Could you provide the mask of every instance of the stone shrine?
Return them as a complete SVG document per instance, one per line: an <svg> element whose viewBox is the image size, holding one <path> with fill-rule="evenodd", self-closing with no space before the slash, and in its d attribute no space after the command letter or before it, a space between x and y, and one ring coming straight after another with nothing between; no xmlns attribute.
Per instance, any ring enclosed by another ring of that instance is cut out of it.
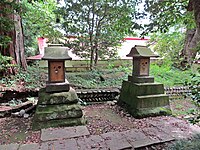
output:
<svg viewBox="0 0 200 150"><path fill-rule="evenodd" d="M32 126L33 130L38 130L44 128L54 127L71 126L80 125L85 124L85 121L81 107L78 103L78 97L74 89L70 87L68 82L65 78L65 61L63 60L69 60L72 58L68 56L67 48L63 47L53 46L55 47L49 47L45 48L45 53L43 58L44 60L48 60L48 80L45 88L40 89L38 97L38 103L37 105L35 114L33 118L33 124Z"/></svg>
<svg viewBox="0 0 200 150"><path fill-rule="evenodd" d="M169 98L164 92L164 85L160 83L155 83L154 81L154 77L149 76L150 61L150 57L157 57L150 49L145 46L141 46L137 45L133 47L127 57L133 57L133 67L132 76L128 76L128 81L123 81L119 99L118 104L127 108L128 112L132 115L137 118L141 118L151 116L163 115L167 115L171 114L171 110L169 104Z"/></svg>

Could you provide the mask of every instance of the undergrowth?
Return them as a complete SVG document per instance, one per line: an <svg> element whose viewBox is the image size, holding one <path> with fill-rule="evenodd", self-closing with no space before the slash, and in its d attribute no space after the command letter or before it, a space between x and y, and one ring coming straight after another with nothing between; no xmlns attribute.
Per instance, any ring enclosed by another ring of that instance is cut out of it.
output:
<svg viewBox="0 0 200 150"><path fill-rule="evenodd" d="M68 73L67 71L66 76L67 80L72 84L87 88L99 88L118 87L122 85L123 80L127 80L129 75L133 74L132 73L132 66L129 67L121 66L117 68L112 67L108 66L107 68L103 70L97 69L90 71L76 73L78 72ZM167 87L178 86L182 86L186 82L192 81L191 80L191 70L182 71L175 68L172 68L170 64L166 63L161 65L155 64L157 63L152 63L150 67L150 75L154 77L156 82L162 83ZM41 78L41 74L45 75L47 77L47 71L48 70L44 71L37 65L32 65L34 66L28 66L28 67L27 71L19 70L19 72L14 76L8 76L1 78L0 83L1 84L8 86L6 87L11 87L16 84L21 84L25 86L25 88L38 88L43 87L47 79L46 77L45 79Z"/></svg>
<svg viewBox="0 0 200 150"><path fill-rule="evenodd" d="M190 139L185 139L179 140L175 142L167 148L169 149L167 150L200 150L200 141L199 143L200 139L200 134L198 134L194 136L189 140Z"/></svg>
<svg viewBox="0 0 200 150"><path fill-rule="evenodd" d="M185 84L185 82L191 81L191 76L192 72L191 69L183 71L173 67L169 64L168 63L166 64L159 65L155 63L152 63L150 69L150 74L155 77L155 81L163 84L168 87L177 86L181 86Z"/></svg>
<svg viewBox="0 0 200 150"><path fill-rule="evenodd" d="M120 68L114 68L107 70L109 69L103 70L93 70L88 72L78 73L69 73L67 76L67 78L69 82L78 86L84 87L87 88L102 88L117 87L121 86L123 80L127 80L129 72L130 72L128 68L122 67L118 67ZM106 78L104 81L104 77Z"/></svg>
<svg viewBox="0 0 200 150"><path fill-rule="evenodd" d="M28 66L26 71L22 70L24 69L19 69L16 75L13 75L1 77L0 84L9 88L14 88L18 86L22 86L26 89L30 89L41 88L44 84L43 80L42 82L41 79L41 70L43 69L38 69L40 68L36 65L32 65L34 66Z"/></svg>

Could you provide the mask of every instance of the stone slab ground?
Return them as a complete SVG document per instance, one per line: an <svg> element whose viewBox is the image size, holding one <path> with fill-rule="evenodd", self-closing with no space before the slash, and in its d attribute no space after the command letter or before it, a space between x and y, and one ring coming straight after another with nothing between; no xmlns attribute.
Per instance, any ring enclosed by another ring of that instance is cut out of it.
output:
<svg viewBox="0 0 200 150"><path fill-rule="evenodd" d="M118 132L119 131L114 132L110 132L98 135L91 135L88 130L86 126L81 126L60 128L56 128L42 129L41 132L41 143L22 144L18 144L0 145L0 150L95 150L99 149L104 150L114 150L127 149L131 150L140 148L154 144L158 144L183 138L188 138L195 134L200 133L200 127L188 124L181 120L173 117L168 117L168 118L156 120L152 122L151 121L152 127L148 127L141 129L131 129L126 131Z"/></svg>

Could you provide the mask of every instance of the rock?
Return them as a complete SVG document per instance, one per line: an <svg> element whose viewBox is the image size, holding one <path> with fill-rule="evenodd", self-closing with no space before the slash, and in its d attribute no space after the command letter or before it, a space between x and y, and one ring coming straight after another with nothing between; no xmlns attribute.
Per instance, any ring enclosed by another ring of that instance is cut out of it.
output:
<svg viewBox="0 0 200 150"><path fill-rule="evenodd" d="M48 105L45 107L40 107L40 105L39 105L35 114L35 120L44 121L52 120L57 119L74 118L81 118L83 115L81 108L78 104L69 105L67 104L64 104L60 105Z"/></svg>
<svg viewBox="0 0 200 150"><path fill-rule="evenodd" d="M19 116L23 116L25 114L25 110L24 109L20 110L19 115Z"/></svg>
<svg viewBox="0 0 200 150"><path fill-rule="evenodd" d="M51 104L49 105L54 104L70 104L77 103L78 101L78 97L75 91L71 87L69 91L70 92L65 92L53 93L49 93L45 92L45 89L41 89L39 92L38 104L46 105Z"/></svg>
<svg viewBox="0 0 200 150"><path fill-rule="evenodd" d="M106 103L109 105L114 106L116 103L113 101L107 101Z"/></svg>
<svg viewBox="0 0 200 150"><path fill-rule="evenodd" d="M29 116L30 115L26 113L22 116L25 118L28 118Z"/></svg>
<svg viewBox="0 0 200 150"><path fill-rule="evenodd" d="M117 104L117 100L113 100L114 103Z"/></svg>
<svg viewBox="0 0 200 150"><path fill-rule="evenodd" d="M132 116L128 113L127 112L126 117L130 117Z"/></svg>
<svg viewBox="0 0 200 150"><path fill-rule="evenodd" d="M46 89L41 89L39 94L38 103L37 105L35 114L33 118L33 126L32 124L33 130L43 129L41 128L56 127L68 126L81 125L86 123L85 118L83 118L83 112L80 105L78 103L78 98L76 93L74 89L70 88L70 92L59 92L49 93L44 90Z"/></svg>

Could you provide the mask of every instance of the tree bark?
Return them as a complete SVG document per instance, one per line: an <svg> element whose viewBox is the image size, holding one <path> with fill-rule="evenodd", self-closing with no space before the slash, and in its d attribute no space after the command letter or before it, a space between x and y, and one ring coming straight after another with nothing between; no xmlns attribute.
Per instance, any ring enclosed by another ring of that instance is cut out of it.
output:
<svg viewBox="0 0 200 150"><path fill-rule="evenodd" d="M13 38L14 46L14 52L16 57L15 58L16 61L18 65L20 65L25 71L27 68L27 63L25 57L24 39L22 25L22 21L20 16L18 15L14 15L15 27L14 32L15 32L14 36L16 37Z"/></svg>
<svg viewBox="0 0 200 150"><path fill-rule="evenodd" d="M99 55L98 44L96 42L95 45L95 58L94 62L95 60L94 64L96 67L98 63Z"/></svg>
<svg viewBox="0 0 200 150"><path fill-rule="evenodd" d="M187 30L186 35L185 43L184 47L183 52L182 52L185 57L185 60L191 65L195 57L197 52L196 48L198 45L200 41L200 1L198 0L190 0L188 6L188 11L193 11L195 19L196 27L196 29L192 30Z"/></svg>
<svg viewBox="0 0 200 150"><path fill-rule="evenodd" d="M12 14L5 14L6 17L11 20L15 22L13 24L13 28L11 31L7 31L2 34L9 36L11 39L11 40L7 47L1 47L2 51L1 52L2 55L7 56L11 56L13 59L12 64L16 64L25 70L27 69L27 63L25 57L24 40L22 26L22 21L20 16L14 9ZM16 69L15 68L11 68L10 71L11 74L16 73ZM2 8L9 9L13 9L13 8L9 6L5 6ZM19 0L14 1L17 3L19 3Z"/></svg>

